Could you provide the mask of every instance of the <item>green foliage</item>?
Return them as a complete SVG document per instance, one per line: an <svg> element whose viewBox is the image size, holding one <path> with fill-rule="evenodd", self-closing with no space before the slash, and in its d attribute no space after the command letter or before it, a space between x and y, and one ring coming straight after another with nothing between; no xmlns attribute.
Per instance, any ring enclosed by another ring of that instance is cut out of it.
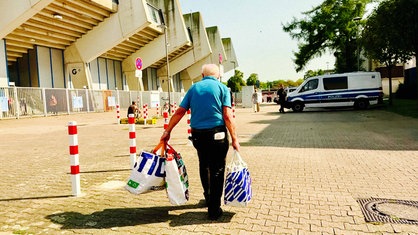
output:
<svg viewBox="0 0 418 235"><path fill-rule="evenodd" d="M410 54L414 56L418 56L418 0L392 0L395 4L394 9L393 9L397 24L397 30L399 39L398 44L399 42L401 48L406 52L410 52Z"/></svg>
<svg viewBox="0 0 418 235"><path fill-rule="evenodd" d="M273 82L272 82L266 81L268 82L260 82L260 89L264 90L268 90L270 87L270 90L273 86Z"/></svg>
<svg viewBox="0 0 418 235"><path fill-rule="evenodd" d="M418 45L414 44L414 42L418 42L418 27L416 26L418 21L418 1L404 0L387 0L380 3L378 7L375 11L369 18L363 31L361 41L366 53L370 58L378 61L383 64L388 68L389 86L389 104L393 103L391 80L392 78L391 72L392 68L398 63L403 63L410 59L414 54L414 46L418 49ZM409 20L414 20L414 23L410 23Z"/></svg>
<svg viewBox="0 0 418 235"><path fill-rule="evenodd" d="M369 18L362 33L362 37L361 42L367 55L373 59L378 61L388 67L395 65L398 63L405 62L411 58L411 52L406 50L410 50L410 47L405 46L406 42L399 36L403 34L403 26L400 24L398 19L404 17L401 15L397 15L396 6L400 0L389 0L381 2L375 11Z"/></svg>
<svg viewBox="0 0 418 235"><path fill-rule="evenodd" d="M242 86L249 86L253 85L255 86L258 79L258 74L254 73L251 74L247 80L247 82L244 82L243 77L244 76L242 72L238 70L235 70L235 76L230 77L230 78L226 83L227 86L234 92L238 92L242 90ZM300 79L296 81L290 80L284 81L286 80L278 80L270 82L271 81L264 82L260 82L260 87L258 87L262 90L266 90L270 89L274 90L278 89L280 84L283 84L283 86L288 87L296 87L303 83L304 79Z"/></svg>
<svg viewBox="0 0 418 235"><path fill-rule="evenodd" d="M322 4L314 8L310 11L303 13L305 18L301 20L294 19L288 24L283 26L283 30L289 33L292 38L299 41L299 51L294 53L295 58L294 61L297 72L301 71L311 59L322 55L328 50L334 53L336 60L335 68L337 72L344 72L357 70L357 56L356 56L358 24L363 23L353 21L353 19L364 14L366 4L373 0L325 0Z"/></svg>
<svg viewBox="0 0 418 235"><path fill-rule="evenodd" d="M275 90L279 89L280 84L281 84L285 87L296 87L300 85L304 80L302 79L297 80L299 81L287 80L288 81L282 80L277 80L272 82L262 83L261 83L260 87L265 90L269 88ZM262 85L265 84L265 86Z"/></svg>
<svg viewBox="0 0 418 235"><path fill-rule="evenodd" d="M235 72L234 76L230 77L228 81L227 82L227 86L232 89L230 90L233 92L238 92L242 90L242 86L244 86L246 85L243 79L243 74L241 71L237 70L235 70Z"/></svg>
<svg viewBox="0 0 418 235"><path fill-rule="evenodd" d="M312 77L322 75L326 73L322 70L320 68L319 70L313 71L314 70L309 70L305 73L304 78L305 79Z"/></svg>
<svg viewBox="0 0 418 235"><path fill-rule="evenodd" d="M256 83L258 79L258 74L254 73L252 73L248 78L246 81L247 86L254 85L256 85Z"/></svg>

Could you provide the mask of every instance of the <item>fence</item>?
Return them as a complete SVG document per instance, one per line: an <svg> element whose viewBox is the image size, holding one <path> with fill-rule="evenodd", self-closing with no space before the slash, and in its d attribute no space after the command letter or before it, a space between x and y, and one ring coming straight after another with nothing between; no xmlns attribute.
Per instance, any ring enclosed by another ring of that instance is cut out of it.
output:
<svg viewBox="0 0 418 235"><path fill-rule="evenodd" d="M169 101L168 96L168 92L148 91L142 91L98 90L76 89L42 88L20 87L12 87L8 88L0 88L0 119L9 118L17 118L39 116L46 116L62 114L68 114L84 112L102 112L111 111L116 109L116 104L119 104L121 109L127 109L132 101L136 101L139 107L146 103L151 108L156 108L157 103L160 108ZM170 103L179 105L185 93L178 92L170 92ZM241 103L241 93L234 93L233 95L236 103Z"/></svg>

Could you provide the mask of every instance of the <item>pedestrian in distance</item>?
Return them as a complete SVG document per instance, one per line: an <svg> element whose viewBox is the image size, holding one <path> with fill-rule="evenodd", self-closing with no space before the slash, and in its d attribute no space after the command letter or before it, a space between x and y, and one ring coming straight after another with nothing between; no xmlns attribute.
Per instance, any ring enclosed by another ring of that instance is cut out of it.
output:
<svg viewBox="0 0 418 235"><path fill-rule="evenodd" d="M132 104L128 107L127 116L129 119L129 114L134 114L135 118L137 116L138 108L135 101L132 101Z"/></svg>
<svg viewBox="0 0 418 235"><path fill-rule="evenodd" d="M181 103L180 106L170 120L167 128L161 136L160 141L167 143L170 138L170 133L189 109L192 111L190 120L191 132L191 139L198 155L199 161L199 170L201 182L203 188L205 201L208 208L208 217L212 220L216 220L221 217L223 212L221 208L221 199L224 187L226 158L229 147L228 131L231 138L232 146L235 150L239 151L240 145L237 138L236 129L232 113L230 92L226 86L219 81L219 69L217 65L213 64L206 64L202 66L202 80L191 86Z"/></svg>
<svg viewBox="0 0 418 235"><path fill-rule="evenodd" d="M279 88L277 92L277 94L279 97L279 106L280 104L279 112L281 113L285 113L284 108L286 100L286 96L287 94L283 86L283 84L280 84Z"/></svg>
<svg viewBox="0 0 418 235"><path fill-rule="evenodd" d="M49 101L49 103L50 109L53 114L57 115L57 100L54 94L51 94Z"/></svg>
<svg viewBox="0 0 418 235"><path fill-rule="evenodd" d="M255 89L253 94L252 95L252 99L254 112L260 112L260 108L259 103L260 103L259 99L259 95L257 89Z"/></svg>

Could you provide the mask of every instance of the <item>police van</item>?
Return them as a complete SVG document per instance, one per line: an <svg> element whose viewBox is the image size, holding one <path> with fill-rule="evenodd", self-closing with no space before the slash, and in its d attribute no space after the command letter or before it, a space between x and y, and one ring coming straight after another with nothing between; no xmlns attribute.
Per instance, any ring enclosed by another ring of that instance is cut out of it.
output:
<svg viewBox="0 0 418 235"><path fill-rule="evenodd" d="M286 107L291 109L296 112L303 111L304 107L319 107L323 108L328 107L338 107L351 106L358 109L365 109L370 105L374 105L383 101L383 93L380 73L376 72L353 72L349 73L324 75L309 78L302 83L296 90L288 94L286 101Z"/></svg>

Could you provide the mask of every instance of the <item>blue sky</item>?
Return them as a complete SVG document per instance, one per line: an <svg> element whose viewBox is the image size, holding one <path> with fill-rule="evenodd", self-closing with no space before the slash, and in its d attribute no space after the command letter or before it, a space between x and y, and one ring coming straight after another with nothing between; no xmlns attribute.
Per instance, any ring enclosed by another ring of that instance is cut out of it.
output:
<svg viewBox="0 0 418 235"><path fill-rule="evenodd" d="M304 71L296 73L293 61L293 52L297 50L297 41L291 39L289 35L282 30L282 25L291 21L293 17L301 20L302 12L310 10L315 6L318 6L324 0L294 0L290 1L278 0L262 0L258 1L246 0L179 0L182 12L184 14L197 11L201 13L206 27L214 26L218 26L222 38L231 38L235 51L239 65L238 69L244 73L244 79L247 79L251 73L257 73L261 81L272 81L281 79L286 80L296 80L303 77L306 70L329 69L334 67L334 59L331 55L327 55L317 58L310 62ZM223 81L225 81L234 74L230 72L224 75Z"/></svg>

